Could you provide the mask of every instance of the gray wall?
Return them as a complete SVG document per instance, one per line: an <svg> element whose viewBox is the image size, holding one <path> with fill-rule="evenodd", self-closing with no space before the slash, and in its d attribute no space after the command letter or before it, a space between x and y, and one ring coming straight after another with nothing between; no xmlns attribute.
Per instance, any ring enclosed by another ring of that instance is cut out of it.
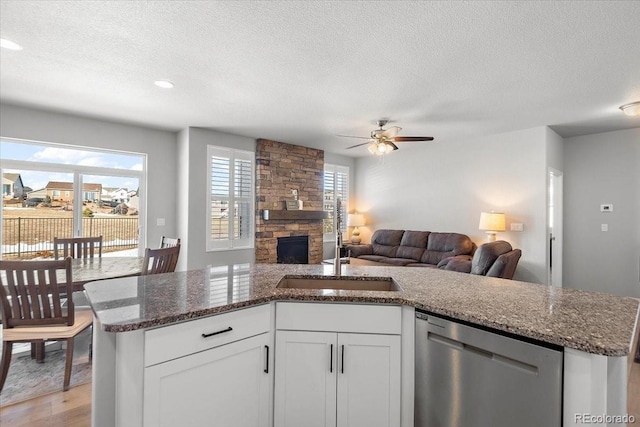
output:
<svg viewBox="0 0 640 427"><path fill-rule="evenodd" d="M0 135L4 137L126 151L147 154L147 200L146 215L148 219L146 242L141 242L140 246L158 247L162 235L172 236L176 234L176 179L176 133L137 126L129 125L5 104L0 104ZM165 226L156 226L157 218L165 218Z"/></svg>
<svg viewBox="0 0 640 427"><path fill-rule="evenodd" d="M354 207L365 214L367 226L360 229L363 242L368 242L373 231L383 228L394 228L463 233L469 235L478 245L486 242L486 235L478 229L480 212L492 210L506 213L508 231L510 222L524 223L524 232L500 232L497 237L524 251L516 273L515 279L540 283L547 283L546 256L546 194L547 190L546 177L548 157L561 163L561 139L544 126L515 132L455 141L403 144L400 150L382 158L369 156L358 159L356 165L356 198Z"/></svg>
<svg viewBox="0 0 640 427"><path fill-rule="evenodd" d="M581 289L611 293L625 296L640 297L640 128L609 132L565 139L564 196L564 286ZM614 204L613 212L600 212L600 204ZM609 232L601 232L601 224L608 224Z"/></svg>

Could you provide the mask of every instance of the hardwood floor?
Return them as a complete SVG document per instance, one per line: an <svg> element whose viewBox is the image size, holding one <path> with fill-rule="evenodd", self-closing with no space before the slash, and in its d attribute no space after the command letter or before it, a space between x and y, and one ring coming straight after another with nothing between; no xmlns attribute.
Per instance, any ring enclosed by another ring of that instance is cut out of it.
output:
<svg viewBox="0 0 640 427"><path fill-rule="evenodd" d="M60 391L4 407L0 409L0 426L25 427L89 427L91 423L91 383L70 388L67 392Z"/></svg>
<svg viewBox="0 0 640 427"><path fill-rule="evenodd" d="M25 427L91 427L91 383L83 385L71 388L68 392L57 392L5 407L0 409L0 426ZM640 363L634 363L631 369L628 390L628 413L635 416L636 423L640 423Z"/></svg>

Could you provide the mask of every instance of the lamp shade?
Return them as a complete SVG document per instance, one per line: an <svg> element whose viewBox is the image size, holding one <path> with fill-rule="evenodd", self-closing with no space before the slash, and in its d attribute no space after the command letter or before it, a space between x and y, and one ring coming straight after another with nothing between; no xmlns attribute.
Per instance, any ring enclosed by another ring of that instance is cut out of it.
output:
<svg viewBox="0 0 640 427"><path fill-rule="evenodd" d="M357 227L364 226L365 224L364 216L361 214L349 214L347 220L347 226L353 227Z"/></svg>
<svg viewBox="0 0 640 427"><path fill-rule="evenodd" d="M505 213L487 212L482 212L481 215L479 225L479 229L485 231L505 231Z"/></svg>

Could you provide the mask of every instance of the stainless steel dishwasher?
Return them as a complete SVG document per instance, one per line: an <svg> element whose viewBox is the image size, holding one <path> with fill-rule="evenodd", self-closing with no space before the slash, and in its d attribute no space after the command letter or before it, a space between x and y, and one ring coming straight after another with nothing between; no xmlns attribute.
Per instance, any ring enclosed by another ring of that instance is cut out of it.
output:
<svg viewBox="0 0 640 427"><path fill-rule="evenodd" d="M415 427L559 427L562 423L562 387L563 355L561 347L550 348L456 322L422 312L416 311L416 356Z"/></svg>

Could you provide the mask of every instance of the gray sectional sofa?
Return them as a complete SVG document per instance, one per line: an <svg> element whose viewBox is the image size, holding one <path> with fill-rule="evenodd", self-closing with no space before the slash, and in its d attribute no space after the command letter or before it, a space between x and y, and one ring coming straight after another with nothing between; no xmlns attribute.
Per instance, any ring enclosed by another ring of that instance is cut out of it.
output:
<svg viewBox="0 0 640 427"><path fill-rule="evenodd" d="M346 250L350 251L350 256L369 261L373 261L385 264L401 266L441 268L447 263L449 258L461 255L472 255L477 247L467 235L456 233L444 233L424 231L396 230L382 229L374 232L370 244L356 245L348 245Z"/></svg>
<svg viewBox="0 0 640 427"><path fill-rule="evenodd" d="M521 253L520 249L513 249L509 243L504 241L490 242L477 247L468 236L458 233L447 233L422 231L382 229L374 232L370 244L354 245L347 246L350 257L386 265L435 268L474 274L511 279L515 272Z"/></svg>

